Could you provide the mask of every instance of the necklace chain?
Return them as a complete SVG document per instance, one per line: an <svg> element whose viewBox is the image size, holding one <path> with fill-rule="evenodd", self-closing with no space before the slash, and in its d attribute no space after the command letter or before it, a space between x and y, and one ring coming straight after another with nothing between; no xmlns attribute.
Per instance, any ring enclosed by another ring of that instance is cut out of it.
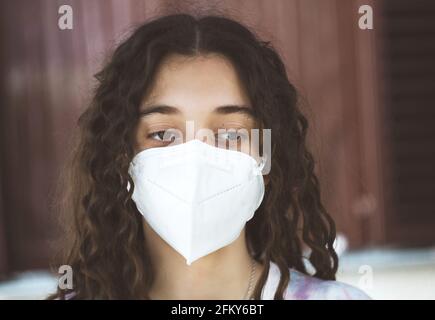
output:
<svg viewBox="0 0 435 320"><path fill-rule="evenodd" d="M249 296L252 290L252 288L254 283L253 279L254 280L256 268L255 260L251 257L251 267L250 276L249 280L248 287L245 294L243 298L243 300L250 300Z"/></svg>

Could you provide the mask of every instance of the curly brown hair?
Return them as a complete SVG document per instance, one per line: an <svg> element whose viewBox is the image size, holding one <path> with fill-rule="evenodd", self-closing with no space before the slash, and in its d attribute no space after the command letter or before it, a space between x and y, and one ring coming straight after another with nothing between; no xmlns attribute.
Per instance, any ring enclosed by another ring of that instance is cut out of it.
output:
<svg viewBox="0 0 435 320"><path fill-rule="evenodd" d="M252 107L263 128L272 128L272 162L263 202L246 226L247 245L251 255L265 266L254 291L253 299L259 299L269 271L269 262L276 263L282 275L274 298L281 299L290 279L289 267L307 274L303 246L308 247L310 252L308 259L314 270L314 277L333 280L337 271L338 261L333 245L336 233L334 223L322 204L318 180L314 172L314 160L306 145L307 121L299 109L299 99L295 87L289 82L284 64L271 43L262 41L249 29L229 18L213 15L198 17L187 14L175 14L158 18L143 24L118 46L102 70L95 75L98 83L91 103L78 120L79 134L77 146L73 151L69 169L65 171L62 200L63 216L67 218L65 236L60 263L70 265L74 271L74 292L77 299L149 299L149 293L153 280L152 264L146 246L142 217L131 198L133 189L127 190L128 181L134 188L134 184L128 173L129 164L134 156L134 133L138 122L139 107L147 90L153 82L158 67L165 57L173 53L189 56L208 53L220 53L232 62L252 102ZM67 291L58 289L54 297L64 298Z"/></svg>

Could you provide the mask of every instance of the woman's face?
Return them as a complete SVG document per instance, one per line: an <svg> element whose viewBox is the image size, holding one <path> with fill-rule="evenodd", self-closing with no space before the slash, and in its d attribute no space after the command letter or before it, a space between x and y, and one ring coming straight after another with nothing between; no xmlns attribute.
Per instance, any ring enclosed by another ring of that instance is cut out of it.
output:
<svg viewBox="0 0 435 320"><path fill-rule="evenodd" d="M250 139L242 134L226 133L218 133L218 129L230 129L234 130L246 129L249 133L251 129L258 127L252 113L249 99L231 63L222 56L213 54L204 56L188 57L180 55L173 55L165 59L158 71L153 85L148 92L140 108L141 117L136 131L135 148L136 153L149 148L169 146L173 137L174 128L183 134L186 143L186 122L189 121L194 127L194 133L198 134L198 130L208 129L212 131L217 142L233 141L240 147L243 139ZM211 143L208 139L203 141Z"/></svg>

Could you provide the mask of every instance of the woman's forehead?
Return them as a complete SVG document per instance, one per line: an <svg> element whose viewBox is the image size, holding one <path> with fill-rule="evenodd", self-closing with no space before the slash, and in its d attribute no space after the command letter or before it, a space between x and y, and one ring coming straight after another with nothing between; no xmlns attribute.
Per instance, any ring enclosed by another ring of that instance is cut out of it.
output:
<svg viewBox="0 0 435 320"><path fill-rule="evenodd" d="M154 83L145 98L141 107L142 111L152 105L166 105L175 107L180 110L182 114L190 114L198 112L205 113L212 112L218 106L234 105L243 106L250 106L249 99L238 76L236 71L229 60L220 55L213 54L207 55L200 55L193 57L188 57L180 55L173 55L164 60L156 74Z"/></svg>

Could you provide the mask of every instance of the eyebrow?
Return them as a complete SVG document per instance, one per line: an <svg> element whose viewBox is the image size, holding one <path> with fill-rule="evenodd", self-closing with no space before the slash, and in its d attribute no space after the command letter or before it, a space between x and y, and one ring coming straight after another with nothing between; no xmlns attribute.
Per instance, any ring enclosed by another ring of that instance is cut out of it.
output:
<svg viewBox="0 0 435 320"><path fill-rule="evenodd" d="M151 105L153 106L148 106L144 109L139 111L139 117L141 117L149 115L155 113L165 114L169 115L174 114L179 114L181 113L179 109L171 106L165 105Z"/></svg>
<svg viewBox="0 0 435 320"><path fill-rule="evenodd" d="M253 118L256 118L253 109L245 105L225 105L217 107L212 112L222 115L232 114L237 113L246 115ZM139 111L139 117L141 117L156 113L168 115L180 114L182 112L177 108L172 106L164 105L150 105Z"/></svg>
<svg viewBox="0 0 435 320"><path fill-rule="evenodd" d="M256 118L255 114L252 108L249 107L245 105L227 105L223 106L219 106L213 111L218 114L230 114L237 113L246 115L253 118Z"/></svg>

